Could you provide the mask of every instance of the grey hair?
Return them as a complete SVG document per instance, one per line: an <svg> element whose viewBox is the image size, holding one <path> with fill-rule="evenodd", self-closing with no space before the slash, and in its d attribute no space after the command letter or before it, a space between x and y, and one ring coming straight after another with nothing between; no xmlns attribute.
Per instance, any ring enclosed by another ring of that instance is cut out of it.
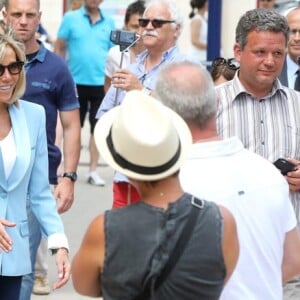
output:
<svg viewBox="0 0 300 300"><path fill-rule="evenodd" d="M177 6L176 5L174 0L149 0L146 4L146 8L144 14L150 6L157 4L164 4L168 7L171 17L171 19L175 21L175 22L174 26L179 25L182 30L183 24L183 18Z"/></svg>
<svg viewBox="0 0 300 300"><path fill-rule="evenodd" d="M216 116L217 108L216 94L211 76L205 69L198 64L188 61L170 63L161 68L158 74L154 92L157 99L180 115L185 120L194 122L202 126L210 119ZM187 69L183 76L180 75L184 68Z"/></svg>
<svg viewBox="0 0 300 300"><path fill-rule="evenodd" d="M282 32L284 35L287 43L289 36L289 27L286 18L278 13L271 9L254 9L246 12L240 19L236 28L236 41L240 46L242 50L247 43L247 38L249 33L254 30L258 32L263 31L270 31L276 33Z"/></svg>

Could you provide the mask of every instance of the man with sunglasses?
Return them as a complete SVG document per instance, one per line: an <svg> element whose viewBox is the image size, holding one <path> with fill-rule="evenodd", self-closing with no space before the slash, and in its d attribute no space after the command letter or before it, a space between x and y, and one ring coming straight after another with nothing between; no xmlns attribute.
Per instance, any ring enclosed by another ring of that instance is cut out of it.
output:
<svg viewBox="0 0 300 300"><path fill-rule="evenodd" d="M3 14L5 23L13 29L14 33L18 39L24 42L27 61L25 66L26 74L26 91L22 98L28 101L42 105L45 109L46 115L46 123L48 150L49 169L44 171L49 173L49 183L53 186L54 192L54 196L57 201L57 209L60 214L70 209L74 199L74 184L76 180L76 172L79 159L80 149L80 137L79 104L76 96L73 79L63 59L45 48L43 44L35 39L36 30L41 19L40 4L40 0L6 0ZM36 254L41 238L41 229L38 222L28 206L28 219L29 225L32 269L34 269ZM64 172L58 181L57 168L61 160L61 153L58 147L55 146L55 133L58 111L61 119L63 131L64 167ZM47 272L46 255L41 261L43 268L41 274L36 274L39 279L39 289L36 291L42 294L50 294L50 288L47 281ZM24 276L22 284L20 299L25 300L30 299L33 282L33 273Z"/></svg>
<svg viewBox="0 0 300 300"><path fill-rule="evenodd" d="M112 77L112 85L103 100L96 117L100 118L103 114L122 102L126 92L134 89L141 90L147 94L150 94L154 88L158 70L164 65L169 62L177 60L182 60L187 57L181 54L177 45L177 40L180 34L182 25L182 19L174 1L172 0L150 0L147 4L142 18L139 19L139 24L142 28L142 40L146 49L137 58L135 63L131 65L126 69L118 69ZM114 198L113 207L120 207L139 200L139 196L135 191L134 187L129 184L126 177L116 172L114 180ZM124 183L129 186L124 190L120 187ZM119 191L122 189L121 194Z"/></svg>
<svg viewBox="0 0 300 300"><path fill-rule="evenodd" d="M217 121L219 134L224 138L238 135L246 148L266 158L272 163L283 157L296 166L295 171L290 171L284 176L289 186L290 198L294 208L299 229L300 221L300 136L299 132L300 116L300 94L294 90L283 86L277 78L281 71L284 63L286 47L288 41L289 27L285 18L273 10L255 9L247 12L240 18L236 30L236 42L234 46L234 56L240 64L240 68L234 79L216 88L219 101ZM300 291L299 287L294 291L296 299L300 299Z"/></svg>

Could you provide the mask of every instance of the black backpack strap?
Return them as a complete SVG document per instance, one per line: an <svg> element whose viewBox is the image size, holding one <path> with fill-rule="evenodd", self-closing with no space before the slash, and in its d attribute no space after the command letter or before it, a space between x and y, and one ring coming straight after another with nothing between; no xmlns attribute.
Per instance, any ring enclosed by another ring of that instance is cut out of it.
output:
<svg viewBox="0 0 300 300"><path fill-rule="evenodd" d="M191 236L199 214L204 205L204 201L196 198L192 197L191 202L192 206L187 220L185 225L173 250L169 257L168 261L162 270L159 276L155 279L154 290L155 292L162 284L168 276L175 266L180 258ZM151 282L149 282L143 291L139 296L134 299L136 300L146 300L150 298L151 292Z"/></svg>

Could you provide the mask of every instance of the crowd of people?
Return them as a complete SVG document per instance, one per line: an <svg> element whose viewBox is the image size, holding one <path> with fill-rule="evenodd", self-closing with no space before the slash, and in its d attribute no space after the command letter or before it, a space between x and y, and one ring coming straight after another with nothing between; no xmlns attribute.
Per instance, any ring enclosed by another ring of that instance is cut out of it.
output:
<svg viewBox="0 0 300 300"><path fill-rule="evenodd" d="M183 53L177 44L182 31L183 19L175 0L132 0L125 11L123 29L117 29L113 18L101 8L102 0L73 1L59 28L56 41L52 40L41 24L40 0L4 0L0 40L0 299L30 300L32 292L39 295L49 294L47 256L49 251L54 255L58 277L52 288L57 289L65 285L71 276L74 288L80 294L107 299L130 299L281 300L291 280L298 282L300 274L300 134L300 76L299 71L300 7L293 9L284 17L274 10L275 1L260 0L257 8L245 12L237 23L232 58L216 57L207 71L201 62L206 61L208 1L191 0L190 26L191 51ZM90 159L86 179L88 184L102 187L106 184L97 169L100 156L114 171L112 208L92 220L72 261L69 257L69 243L60 214L72 209L81 145L81 129L88 114L90 129L89 152ZM114 46L110 33L133 32L135 40L124 47L121 40ZM278 159L293 167L285 172L273 164ZM295 289L295 299L300 298L300 290Z"/></svg>

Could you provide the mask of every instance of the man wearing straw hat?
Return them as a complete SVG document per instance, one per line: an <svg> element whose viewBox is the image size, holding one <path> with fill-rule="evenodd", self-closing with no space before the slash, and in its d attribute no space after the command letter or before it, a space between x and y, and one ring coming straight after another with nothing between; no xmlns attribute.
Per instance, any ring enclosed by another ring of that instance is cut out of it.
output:
<svg viewBox="0 0 300 300"><path fill-rule="evenodd" d="M72 276L75 289L82 294L95 297L102 295L106 299L154 299L167 300L218 299L224 284L230 276L237 261L239 247L234 219L227 209L202 199L198 199L182 190L178 177L179 169L188 153L191 143L191 134L186 124L178 115L155 99L139 91L132 91L127 93L122 104L106 113L98 122L95 129L95 141L104 159L112 167L128 177L140 193L141 201L125 207L108 211L103 215L96 217L87 230L81 246L73 261ZM191 219L196 221L187 233L190 235L183 247L180 242L184 237L185 227ZM172 257L171 270L161 279ZM181 249L181 256L175 259L173 255ZM196 220L190 213L197 212Z"/></svg>

